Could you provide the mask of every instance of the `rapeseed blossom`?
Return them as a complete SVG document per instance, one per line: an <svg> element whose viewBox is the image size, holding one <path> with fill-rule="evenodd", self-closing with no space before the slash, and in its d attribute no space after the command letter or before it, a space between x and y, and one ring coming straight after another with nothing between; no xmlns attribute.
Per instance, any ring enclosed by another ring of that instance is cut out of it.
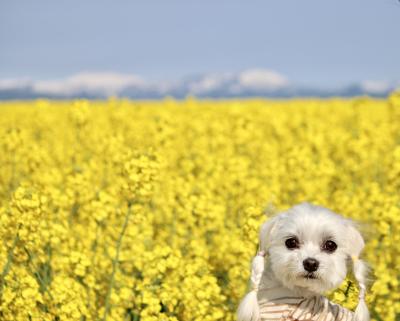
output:
<svg viewBox="0 0 400 321"><path fill-rule="evenodd" d="M397 321L400 316L400 121L400 95L394 94L385 100L365 98L349 99L272 101L259 99L215 101L198 101L193 98L178 102L170 98L161 101L133 101L113 99L106 101L63 101L1 102L0 108L0 320L76 320L195 321L234 320L237 306L247 287L250 261L257 248L258 230L265 217L302 201L308 201L322 205L360 222L367 240L365 258L371 265L374 282L366 294L373 321ZM350 275L338 290L328 294L333 301L353 309L359 293Z"/></svg>

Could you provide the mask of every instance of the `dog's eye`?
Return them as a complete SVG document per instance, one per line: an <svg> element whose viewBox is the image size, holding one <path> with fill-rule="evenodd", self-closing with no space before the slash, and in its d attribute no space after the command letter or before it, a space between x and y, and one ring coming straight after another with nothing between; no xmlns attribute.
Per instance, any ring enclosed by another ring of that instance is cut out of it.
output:
<svg viewBox="0 0 400 321"><path fill-rule="evenodd" d="M337 244L333 241L332 240L328 240L323 244L322 249L322 250L327 252L330 253L334 252L337 248Z"/></svg>
<svg viewBox="0 0 400 321"><path fill-rule="evenodd" d="M292 237L292 238L287 239L285 242L286 247L289 249L295 249L299 248L299 240L298 242L297 238Z"/></svg>

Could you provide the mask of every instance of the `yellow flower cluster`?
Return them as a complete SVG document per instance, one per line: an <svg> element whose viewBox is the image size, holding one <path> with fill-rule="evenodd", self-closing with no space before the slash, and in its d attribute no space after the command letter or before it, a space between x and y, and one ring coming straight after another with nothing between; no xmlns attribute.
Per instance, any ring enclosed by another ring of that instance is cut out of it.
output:
<svg viewBox="0 0 400 321"><path fill-rule="evenodd" d="M400 319L400 95L393 94L387 101L365 98L351 99L269 101L256 99L248 100L200 101L190 98L183 101L132 101L112 99L105 101L63 101L1 102L0 110L0 320L93 321L129 320L134 321L234 321L236 308L248 285L250 261L257 248L258 229L265 219L264 210L269 214L303 201L317 203L359 221L365 226L367 244L364 258L372 265L374 282L366 296L374 321L394 321ZM332 300L351 308L355 307L358 289L350 276L339 289L330 294Z"/></svg>

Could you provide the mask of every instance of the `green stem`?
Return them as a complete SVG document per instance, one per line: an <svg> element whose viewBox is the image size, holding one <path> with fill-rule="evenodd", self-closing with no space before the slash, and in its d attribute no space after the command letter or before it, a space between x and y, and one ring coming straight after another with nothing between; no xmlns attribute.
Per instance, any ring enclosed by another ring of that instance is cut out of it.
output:
<svg viewBox="0 0 400 321"><path fill-rule="evenodd" d="M15 237L11 248L8 252L7 259L7 261L1 274L0 279L0 296L1 296L3 289L5 278L9 272L11 265L13 261L14 253L13 253L17 243L19 240L18 232Z"/></svg>
<svg viewBox="0 0 400 321"><path fill-rule="evenodd" d="M25 246L24 249L27 254L29 258L29 260L27 266L29 270L37 279L41 288L44 291L48 293L50 298L53 299L52 295L49 290L48 287L49 283L50 284L49 280L44 280L41 275L39 269L35 264L34 261L34 257L30 251ZM33 270L29 265L30 263L33 267Z"/></svg>
<svg viewBox="0 0 400 321"><path fill-rule="evenodd" d="M131 204L128 204L128 210L125 216L125 220L123 226L116 244L116 253L115 257L112 262L112 272L110 277L109 286L107 292L105 303L105 308L103 318L102 320L105 321L107 320L107 316L110 310L110 300L112 291L114 286L115 278L116 271L117 271L120 252L123 237L126 231L131 213L132 213L131 208Z"/></svg>

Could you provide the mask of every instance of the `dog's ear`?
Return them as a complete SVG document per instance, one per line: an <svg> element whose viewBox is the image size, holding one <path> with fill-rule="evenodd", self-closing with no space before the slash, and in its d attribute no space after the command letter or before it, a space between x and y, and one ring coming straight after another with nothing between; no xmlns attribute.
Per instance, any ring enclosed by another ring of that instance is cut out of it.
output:
<svg viewBox="0 0 400 321"><path fill-rule="evenodd" d="M259 239L260 243L260 250L267 252L270 244L271 237L273 234L276 226L279 219L279 215L278 215L269 219L265 222L263 224L260 229Z"/></svg>
<svg viewBox="0 0 400 321"><path fill-rule="evenodd" d="M258 303L257 294L258 289L263 273L265 265L265 257L271 237L277 221L277 217L274 217L264 222L260 229L259 240L259 250L257 254L253 259L252 263L251 276L250 280L251 282L252 290L244 297L239 306L237 313L237 321L256 321L260 320L260 312Z"/></svg>
<svg viewBox="0 0 400 321"><path fill-rule="evenodd" d="M351 257L353 265L353 269L354 275L359 285L359 301L354 314L354 320L359 321L369 321L370 317L368 309L365 300L369 269L368 265L362 260L359 259L360 254L363 249L365 245L364 240L355 223L351 221L347 221L347 254Z"/></svg>
<svg viewBox="0 0 400 321"><path fill-rule="evenodd" d="M347 254L351 257L356 257L358 258L365 245L364 239L363 238L356 225L353 221L348 221L346 225L347 231L346 230L347 240Z"/></svg>

